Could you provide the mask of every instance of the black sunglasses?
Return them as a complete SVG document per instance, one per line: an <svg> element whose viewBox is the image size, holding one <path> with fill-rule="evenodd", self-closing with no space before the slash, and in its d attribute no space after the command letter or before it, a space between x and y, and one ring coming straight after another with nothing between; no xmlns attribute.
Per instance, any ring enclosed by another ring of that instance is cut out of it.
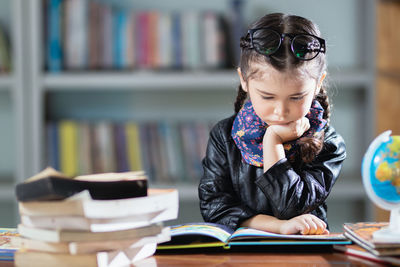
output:
<svg viewBox="0 0 400 267"><path fill-rule="evenodd" d="M326 53L325 40L316 36L309 34L302 34L280 33L276 31L269 28L256 28L254 29L249 29L248 33L250 37L251 47L261 54L267 56L271 55L278 51L285 37L289 37L291 41L290 46L292 52L295 57L301 60L305 60L305 61L314 59L320 52Z"/></svg>

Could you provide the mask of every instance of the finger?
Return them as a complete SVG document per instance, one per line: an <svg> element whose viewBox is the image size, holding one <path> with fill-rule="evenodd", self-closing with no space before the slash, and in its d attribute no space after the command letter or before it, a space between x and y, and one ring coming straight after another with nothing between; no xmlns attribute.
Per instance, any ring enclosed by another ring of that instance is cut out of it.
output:
<svg viewBox="0 0 400 267"><path fill-rule="evenodd" d="M306 223L307 223L309 227L309 231L308 234L312 235L316 234L318 230L318 225L311 219L313 218L308 218L306 219Z"/></svg>
<svg viewBox="0 0 400 267"><path fill-rule="evenodd" d="M326 228L326 225L322 220L318 219L319 220L314 220L314 222L317 226L317 230L315 234L317 234L318 235L323 233Z"/></svg>
<svg viewBox="0 0 400 267"><path fill-rule="evenodd" d="M300 224L299 229L300 233L303 235L308 235L310 230L310 226L304 221L304 222Z"/></svg>
<svg viewBox="0 0 400 267"><path fill-rule="evenodd" d="M324 229L324 231L320 234L324 235L328 235L330 233L328 229Z"/></svg>

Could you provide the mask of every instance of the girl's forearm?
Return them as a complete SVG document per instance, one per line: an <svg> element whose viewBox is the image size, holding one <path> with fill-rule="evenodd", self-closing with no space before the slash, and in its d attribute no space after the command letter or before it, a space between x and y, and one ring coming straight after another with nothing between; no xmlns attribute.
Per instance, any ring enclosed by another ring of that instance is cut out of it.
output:
<svg viewBox="0 0 400 267"><path fill-rule="evenodd" d="M264 172L265 172L277 162L285 157L285 154L283 145L281 140L279 136L274 133L273 131L269 131L267 130L263 140L263 154Z"/></svg>
<svg viewBox="0 0 400 267"><path fill-rule="evenodd" d="M249 227L255 229L281 234L281 227L285 220L280 220L275 217L269 215L259 214L257 215L252 217L248 219L241 224L241 227Z"/></svg>

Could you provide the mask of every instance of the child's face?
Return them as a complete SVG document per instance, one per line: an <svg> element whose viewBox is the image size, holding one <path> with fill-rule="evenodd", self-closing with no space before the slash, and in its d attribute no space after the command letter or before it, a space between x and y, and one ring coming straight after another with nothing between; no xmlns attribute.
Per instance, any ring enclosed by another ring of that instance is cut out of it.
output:
<svg viewBox="0 0 400 267"><path fill-rule="evenodd" d="M269 66L258 66L262 68L259 73L263 75L257 75L244 83L239 70L239 75L241 78L242 87L248 94L251 100L253 106L256 113L263 121L269 125L283 125L300 119L305 116L308 112L318 88L316 80L306 75L299 75L292 72L280 72Z"/></svg>

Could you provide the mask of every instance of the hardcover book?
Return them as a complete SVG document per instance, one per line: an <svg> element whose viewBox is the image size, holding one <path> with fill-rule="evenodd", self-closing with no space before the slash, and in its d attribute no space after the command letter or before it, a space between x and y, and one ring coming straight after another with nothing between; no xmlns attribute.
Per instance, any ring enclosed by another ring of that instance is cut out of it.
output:
<svg viewBox="0 0 400 267"><path fill-rule="evenodd" d="M334 249L335 249L349 255L367 259L375 262L382 263L388 263L392 265L399 266L400 266L400 256L378 256L374 254L368 250L362 247L355 244L350 244L352 245L334 245Z"/></svg>
<svg viewBox="0 0 400 267"><path fill-rule="evenodd" d="M111 173L106 173L69 177L49 167L38 174L17 185L16 188L16 194L18 201L22 202L35 201L60 200L71 196L84 190L88 190L92 198L101 200L112 199L120 199L145 196L147 195L147 178L142 171L133 172Z"/></svg>
<svg viewBox="0 0 400 267"><path fill-rule="evenodd" d="M388 226L388 223L384 222L360 222L358 223L346 223L343 225L344 231L344 235L353 241L360 246L364 248L369 251L375 255L381 256L386 255L400 255L400 239L398 243L390 243L380 240L374 239L372 234L376 231Z"/></svg>
<svg viewBox="0 0 400 267"><path fill-rule="evenodd" d="M235 231L222 225L211 223L189 223L173 226L171 228L171 241L164 243L158 245L157 250L180 249L207 248L217 247L227 249L239 246L252 246L271 245L275 246L286 245L319 245L350 244L351 242L340 233L333 233L325 235L284 235L248 228L240 228Z"/></svg>

